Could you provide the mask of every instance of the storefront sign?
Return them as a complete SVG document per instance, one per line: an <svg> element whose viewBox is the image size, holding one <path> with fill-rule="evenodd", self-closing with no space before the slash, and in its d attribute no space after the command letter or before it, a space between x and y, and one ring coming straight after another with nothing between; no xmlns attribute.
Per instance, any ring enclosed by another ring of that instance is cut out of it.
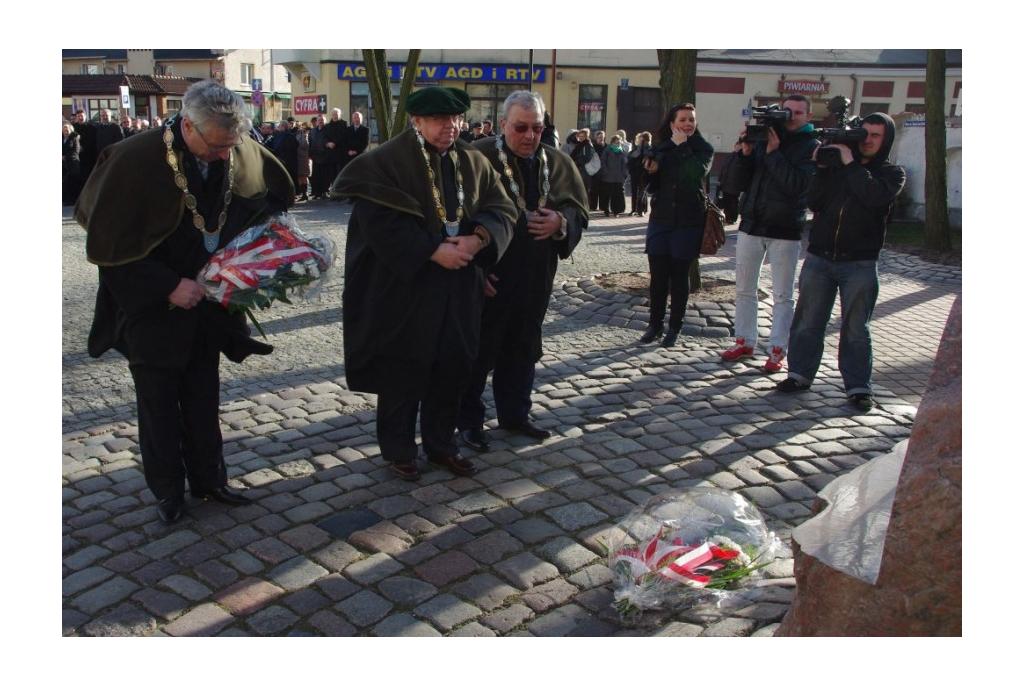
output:
<svg viewBox="0 0 1024 685"><path fill-rule="evenodd" d="M829 93L829 83L822 81L784 81L780 80L778 83L778 91L786 93L823 94Z"/></svg>
<svg viewBox="0 0 1024 685"><path fill-rule="evenodd" d="M529 82L529 67L509 66L489 66L469 64L419 64L417 71L417 81L431 81L448 80L471 81L525 83ZM366 80L366 70L363 63L339 63L337 71L339 80ZM405 68L404 64L389 64L390 81L400 81ZM545 83L547 67L534 67L533 76L533 83Z"/></svg>
<svg viewBox="0 0 1024 685"><path fill-rule="evenodd" d="M322 114L326 113L326 97L314 95L303 95L293 97L293 113L296 115L309 115Z"/></svg>

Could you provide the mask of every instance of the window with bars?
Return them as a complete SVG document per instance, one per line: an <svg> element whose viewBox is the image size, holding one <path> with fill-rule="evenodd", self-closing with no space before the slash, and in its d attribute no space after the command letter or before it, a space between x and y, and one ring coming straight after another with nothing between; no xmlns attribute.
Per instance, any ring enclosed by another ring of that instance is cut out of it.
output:
<svg viewBox="0 0 1024 685"><path fill-rule="evenodd" d="M115 98L109 99L88 99L88 110L91 115L91 119L95 121L99 121L99 114L101 110L108 109L114 112L118 112L120 108L120 100Z"/></svg>

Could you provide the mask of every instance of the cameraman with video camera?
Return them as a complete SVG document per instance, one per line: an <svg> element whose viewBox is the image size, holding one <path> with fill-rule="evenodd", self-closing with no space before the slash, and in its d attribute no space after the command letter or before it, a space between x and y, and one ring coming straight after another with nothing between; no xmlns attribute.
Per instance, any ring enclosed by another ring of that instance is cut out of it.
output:
<svg viewBox="0 0 1024 685"><path fill-rule="evenodd" d="M778 392L789 393L807 390L817 373L823 353L825 335L837 292L841 303L841 323L838 361L849 403L866 412L875 406L871 388L872 348L869 323L879 291L877 260L885 238L887 216L896 198L904 187L906 176L904 169L887 161L895 136L895 123L887 114L877 112L861 119L862 139L857 145L833 144L818 149L814 156L819 168L808 189L808 203L814 214L806 256L800 277L800 294L792 324L789 377L777 385ZM822 164L822 157L837 156L821 154L833 150L838 154L838 163Z"/></svg>
<svg viewBox="0 0 1024 685"><path fill-rule="evenodd" d="M765 257L770 261L772 274L773 314L768 357L763 368L770 373L780 371L786 354L794 308L794 283L805 219L806 202L804 196L815 167L812 155L818 145L810 120L810 101L802 94L786 96L781 107L757 108L764 125L747 127L740 135L740 148L723 182L745 193L739 209L741 215L736 252L736 279L735 344L722 353L722 360L730 362L753 357L758 341L758 284ZM754 144L751 140L756 129L762 139Z"/></svg>

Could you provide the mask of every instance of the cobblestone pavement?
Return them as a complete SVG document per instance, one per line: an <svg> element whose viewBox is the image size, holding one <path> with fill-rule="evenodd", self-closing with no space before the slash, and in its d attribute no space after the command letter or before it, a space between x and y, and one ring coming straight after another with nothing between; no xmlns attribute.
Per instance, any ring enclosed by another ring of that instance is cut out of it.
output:
<svg viewBox="0 0 1024 685"><path fill-rule="evenodd" d="M908 436L950 306L961 288L960 271L889 253L881 259L882 291L874 321L878 409L864 415L847 406L834 359L835 337L812 392L795 397L772 393L776 377L762 373L763 358L724 366L717 357L731 331L732 305L693 302L678 347L634 346L647 315L644 299L604 291L592 282L593 274L647 270L642 248L644 227L637 219L595 219L573 261L562 264L546 326L546 353L538 368L534 415L558 435L539 446L488 424L494 444L476 477L463 479L433 468L416 484L393 479L383 466L374 437L374 397L347 390L341 352L341 267L316 304L276 305L259 317L277 351L239 365L224 363L221 419L231 484L247 488L257 503L239 509L189 499L186 517L170 527L160 522L142 476L132 386L125 362L114 353L94 361L84 352L95 288L95 269L84 261L84 233L63 209L62 503L62 602L64 635L739 635L771 635L790 605L794 583L788 554L772 564L760 600L723 609L647 612L638 624L624 625L610 606L613 589L599 543L619 519L651 494L704 483L739 492L757 504L782 538L808 516L816 491L838 475L886 451ZM325 202L301 206L294 212L302 227L327 232L343 247L348 205ZM705 273L732 279L733 235L724 251L701 262ZM764 305L761 325L771 325Z"/></svg>

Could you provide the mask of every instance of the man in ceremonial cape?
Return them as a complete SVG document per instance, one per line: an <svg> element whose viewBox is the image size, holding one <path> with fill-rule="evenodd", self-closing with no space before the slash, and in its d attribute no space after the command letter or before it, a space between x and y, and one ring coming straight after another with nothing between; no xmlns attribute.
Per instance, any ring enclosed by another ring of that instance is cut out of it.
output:
<svg viewBox="0 0 1024 685"><path fill-rule="evenodd" d="M518 90L507 97L504 104L500 136L485 138L474 143L501 176L509 195L517 202L518 216L510 246L498 264L489 272L488 295L483 312L481 348L467 389L462 398L458 427L464 443L482 452L490 447L483 430L485 407L481 398L489 371L493 371L493 390L499 427L542 441L551 435L550 431L534 423L530 414L535 365L542 355L542 328L559 259L567 259L579 243L589 215L585 185L571 157L556 148L540 143L545 130L545 105L539 94Z"/></svg>
<svg viewBox="0 0 1024 685"><path fill-rule="evenodd" d="M478 351L485 279L483 269L496 263L511 239L516 209L503 189L497 173L484 156L458 138L459 124L471 101L465 92L455 88L431 87L414 92L405 103L414 126L377 148L353 158L334 183L332 197L349 197L355 200L347 235L343 303L345 371L350 389L377 394L377 433L382 456L397 477L412 481L420 478L415 437L416 417L419 412L421 439L427 458L458 475L471 475L476 470L471 461L460 455L455 440L458 405Z"/></svg>
<svg viewBox="0 0 1024 685"><path fill-rule="evenodd" d="M213 81L196 82L185 92L181 113L160 127L104 149L75 207L75 218L87 232L87 259L99 267L99 290L87 349L94 358L113 348L126 356L136 389L141 454L147 484L156 498L159 518L170 523L182 516L186 479L192 496L238 506L250 501L243 493L228 487L219 420L219 354L239 363L250 354L268 354L272 347L252 339L242 313L230 315L222 305L204 298L204 288L194 280L214 252L257 221L288 208L295 194L287 172L271 153L247 136L250 126L241 97Z"/></svg>

